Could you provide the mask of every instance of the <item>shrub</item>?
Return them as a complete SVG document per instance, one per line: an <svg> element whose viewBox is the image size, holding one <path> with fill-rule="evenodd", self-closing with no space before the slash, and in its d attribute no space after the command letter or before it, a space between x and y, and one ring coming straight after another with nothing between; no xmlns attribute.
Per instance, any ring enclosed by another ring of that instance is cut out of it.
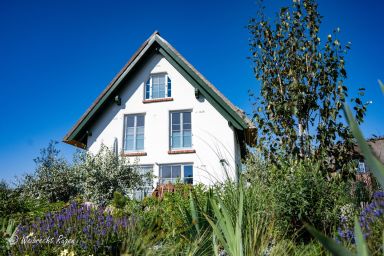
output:
<svg viewBox="0 0 384 256"><path fill-rule="evenodd" d="M96 203L105 205L113 198L114 192L119 192L123 194L128 194L133 189L143 184L148 175L143 175L138 172L135 164L130 164L126 157L117 156L106 147L102 147L98 154L94 155L88 152L79 152L75 155L73 164L69 164L66 160L59 155L60 151L56 147L57 142L50 142L47 148L41 150L40 156L35 159L36 165L36 169L34 173L25 175L19 187L21 199L26 200L32 199L37 200L47 200L50 202L68 202L73 199L78 198Z"/></svg>
<svg viewBox="0 0 384 256"><path fill-rule="evenodd" d="M20 198L19 193L20 195L20 191L16 189L10 188L6 182L1 180L0 185L0 216L9 216L15 213L27 211L26 202Z"/></svg>
<svg viewBox="0 0 384 256"><path fill-rule="evenodd" d="M140 232L145 234L143 240L150 236L152 241L156 241L155 251L155 255L206 255L201 253L206 247L202 246L209 244L208 247L212 245L210 238L210 232L197 233L195 228L190 207L190 192L197 199L196 204L205 212L208 193L204 186L199 185L192 187L190 185L176 184L175 192L171 193L165 193L163 198L147 197L142 201L138 202L134 200L127 200L124 209L125 215L141 216L138 225L145 228L145 232Z"/></svg>
<svg viewBox="0 0 384 256"><path fill-rule="evenodd" d="M143 184L143 183L147 175L141 175L136 169L134 164L132 164L124 157L117 156L107 148L103 146L99 152L95 155L85 152L78 154L73 168L75 173L77 173L80 177L81 190L83 198L98 204L106 205L109 201L113 199L114 192L119 192L123 194L129 194L132 189Z"/></svg>
<svg viewBox="0 0 384 256"><path fill-rule="evenodd" d="M57 255L65 248L73 251L80 255L103 255L117 253L121 245L123 239L130 226L134 224L135 220L133 217L129 219L125 217L119 218L113 217L110 213L106 212L104 208L78 204L74 202L67 207L56 213L48 213L42 218L36 218L33 222L24 223L18 227L16 232L17 238L14 245L11 249L13 254L20 255Z"/></svg>
<svg viewBox="0 0 384 256"><path fill-rule="evenodd" d="M29 220L35 217L39 217L43 216L46 212L51 211L57 211L61 209L66 203L60 201L51 203L46 199L36 199L29 197L24 196L20 188L12 188L8 186L4 181L0 185L0 216L12 218L17 222L21 220Z"/></svg>
<svg viewBox="0 0 384 256"><path fill-rule="evenodd" d="M371 194L368 187L366 183L362 181L358 181L355 183L354 194L353 196L355 205L357 208L360 207L361 203L368 202L369 202Z"/></svg>
<svg viewBox="0 0 384 256"><path fill-rule="evenodd" d="M112 205L117 208L119 209L123 209L127 204L128 198L123 196L120 192L115 191L113 195Z"/></svg>
<svg viewBox="0 0 384 256"><path fill-rule="evenodd" d="M9 254L10 246L10 242L13 238L15 234L16 228L16 223L13 219L1 218L0 219L0 251L1 255L5 255Z"/></svg>
<svg viewBox="0 0 384 256"><path fill-rule="evenodd" d="M228 194L233 196L232 201L229 205L227 201L223 201L221 197L217 194L210 200L213 214L206 217L212 228L215 239L214 241L215 254L221 251L218 248L222 247L224 252L230 255L262 255L267 253L269 247L274 234L274 224L273 217L259 208L259 204L251 204L253 198L249 197L246 203L247 198L245 190L252 190L252 187L244 188L242 181L238 184L227 183L226 189L230 190ZM235 212L231 209L233 205L237 206Z"/></svg>
<svg viewBox="0 0 384 256"><path fill-rule="evenodd" d="M247 177L252 177L251 182L259 187L263 196L269 195L269 199L268 204L271 212L275 213L276 221L276 227L281 234L294 235L296 234L299 239L307 237L305 233L301 233L302 228L304 223L311 223L326 233L330 234L338 225L341 207L350 202L348 194L350 190L350 183L335 176L325 176L322 171L320 162L308 159L309 160L291 161L280 161L279 165L269 164L260 165L264 168L256 168L252 166L253 162L248 163L248 172Z"/></svg>
<svg viewBox="0 0 384 256"><path fill-rule="evenodd" d="M66 202L78 195L80 188L79 176L77 174L71 167L66 160L59 155L60 151L56 147L57 142L51 141L47 148L41 149L40 156L33 160L36 162L36 169L34 173L25 175L23 182L21 186L24 197L28 197L36 199L45 199L51 202L63 201Z"/></svg>
<svg viewBox="0 0 384 256"><path fill-rule="evenodd" d="M370 252L379 254L383 254L384 220L384 192L380 191L374 193L372 201L363 208L359 215L359 223ZM349 222L344 218L342 218L340 227L338 229L338 239L344 242L355 244L355 236L353 227L353 223Z"/></svg>

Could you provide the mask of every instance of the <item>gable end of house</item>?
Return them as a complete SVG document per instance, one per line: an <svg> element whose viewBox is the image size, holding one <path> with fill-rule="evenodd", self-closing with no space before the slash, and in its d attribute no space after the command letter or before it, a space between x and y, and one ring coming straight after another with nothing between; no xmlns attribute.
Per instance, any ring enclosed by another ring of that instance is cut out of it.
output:
<svg viewBox="0 0 384 256"><path fill-rule="evenodd" d="M212 104L237 132L239 138L250 144L254 141L254 127L251 121L245 115L242 111L235 106L223 95L206 79L179 53L155 31L141 46L93 103L63 139L64 142L81 148L87 148L87 137L92 134L91 128L103 110L110 105L118 103L119 92L123 89L125 82L129 81L141 68L147 61L152 56L159 53L189 82L194 86L196 90ZM245 146L243 146L241 151L245 151Z"/></svg>

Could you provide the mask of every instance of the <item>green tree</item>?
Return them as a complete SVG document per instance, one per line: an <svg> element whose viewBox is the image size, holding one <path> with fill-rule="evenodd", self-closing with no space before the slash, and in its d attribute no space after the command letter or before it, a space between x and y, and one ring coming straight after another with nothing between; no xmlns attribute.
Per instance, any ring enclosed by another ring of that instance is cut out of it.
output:
<svg viewBox="0 0 384 256"><path fill-rule="evenodd" d="M97 203L102 204L106 204L113 199L114 192L119 192L125 195L131 193L133 189L142 186L147 179L153 179L152 175L141 173L136 163L130 163L126 157L118 156L104 145L96 155L86 151L79 151L74 155L73 164L68 163L60 154L60 151L56 148L57 142L51 141L48 146L40 151L40 156L35 159L36 169L33 173L25 175L19 187L22 192L22 198L28 198L48 200L50 203L59 201L66 202L77 197ZM5 190L4 185L0 184L0 192Z"/></svg>
<svg viewBox="0 0 384 256"><path fill-rule="evenodd" d="M345 65L345 56L351 44L342 45L337 37L339 29L330 34L323 43L320 39L319 32L322 17L319 13L316 1L312 0L293 1L292 6L281 8L276 20L272 23L264 14L265 7L261 7L255 18L250 20L248 27L251 37L250 42L251 60L254 65L254 73L257 79L261 81L260 97L250 91L250 96L255 97L254 108L254 120L258 129L257 147L262 151L264 155L273 161L279 156L299 158L322 155L324 160L324 166L330 170L340 169L344 164L350 161L354 146L351 133L341 115L342 107L348 96L348 89L344 82L347 76ZM362 123L366 108L360 97L364 95L364 88L360 88L358 97L352 99L357 121Z"/></svg>
<svg viewBox="0 0 384 256"><path fill-rule="evenodd" d="M116 156L116 154L103 145L97 154L93 154L90 152L80 152L76 157L73 168L74 172L80 176L81 196L86 200L100 204L106 204L113 199L114 192L119 192L125 195L130 194L133 189L142 186L146 179L153 179L152 175L145 174L141 174L136 163L130 163L126 157L120 156Z"/></svg>
<svg viewBox="0 0 384 256"><path fill-rule="evenodd" d="M66 202L77 195L79 192L80 186L78 176L74 173L72 168L64 158L60 156L60 150L55 146L59 143L55 141L51 141L47 147L40 150L40 156L34 159L36 166L34 173L25 175L24 180L22 183L21 188L24 196L36 199L45 199L51 202L61 201Z"/></svg>

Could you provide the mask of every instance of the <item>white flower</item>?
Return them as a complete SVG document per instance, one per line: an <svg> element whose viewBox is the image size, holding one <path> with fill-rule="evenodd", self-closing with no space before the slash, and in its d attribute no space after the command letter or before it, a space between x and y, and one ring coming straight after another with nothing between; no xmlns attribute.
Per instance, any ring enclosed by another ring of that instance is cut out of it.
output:
<svg viewBox="0 0 384 256"><path fill-rule="evenodd" d="M67 248L66 250L65 248L64 250L60 252L60 256L67 256L68 252Z"/></svg>

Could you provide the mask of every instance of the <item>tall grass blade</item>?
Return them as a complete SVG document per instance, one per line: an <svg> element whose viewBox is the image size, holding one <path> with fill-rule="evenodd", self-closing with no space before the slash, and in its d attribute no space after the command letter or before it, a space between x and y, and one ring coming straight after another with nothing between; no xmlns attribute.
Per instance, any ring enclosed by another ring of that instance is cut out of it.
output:
<svg viewBox="0 0 384 256"><path fill-rule="evenodd" d="M238 217L236 221L236 247L238 251L238 255L243 255L243 250L242 231L241 229L242 225L243 212L244 202L244 195L242 187L242 185L241 183L239 188L240 192Z"/></svg>
<svg viewBox="0 0 384 256"><path fill-rule="evenodd" d="M367 246L364 240L364 239L361 228L357 219L356 217L355 220L355 224L354 228L355 238L356 243L357 255L362 256L367 256L369 255Z"/></svg>
<svg viewBox="0 0 384 256"><path fill-rule="evenodd" d="M194 225L198 233L200 233L200 228L199 224L198 215L196 207L194 198L193 197L191 190L189 193L190 205L191 212L192 218L192 222Z"/></svg>
<svg viewBox="0 0 384 256"><path fill-rule="evenodd" d="M327 237L320 232L318 231L314 228L308 225L305 225L307 230L329 251L334 255L337 256L348 256L353 254L347 249L343 246L339 244L335 241L332 239Z"/></svg>
<svg viewBox="0 0 384 256"><path fill-rule="evenodd" d="M212 235L212 239L213 245L214 255L220 255L219 252L219 250L218 243L217 243L215 234Z"/></svg>
<svg viewBox="0 0 384 256"><path fill-rule="evenodd" d="M382 91L384 95L384 85L381 80L378 80L379 83Z"/></svg>
<svg viewBox="0 0 384 256"><path fill-rule="evenodd" d="M218 197L211 201L211 206L216 220L216 224L210 217L206 216L207 220L212 227L213 233L223 247L226 252L230 255L242 256L244 254L242 240L242 233L241 226L242 228L243 208L243 203L244 197L242 189L240 189L239 192L240 193L239 198L238 214L236 217L236 221L235 225L234 225L230 214L223 201ZM215 245L215 241L214 239L214 247Z"/></svg>

